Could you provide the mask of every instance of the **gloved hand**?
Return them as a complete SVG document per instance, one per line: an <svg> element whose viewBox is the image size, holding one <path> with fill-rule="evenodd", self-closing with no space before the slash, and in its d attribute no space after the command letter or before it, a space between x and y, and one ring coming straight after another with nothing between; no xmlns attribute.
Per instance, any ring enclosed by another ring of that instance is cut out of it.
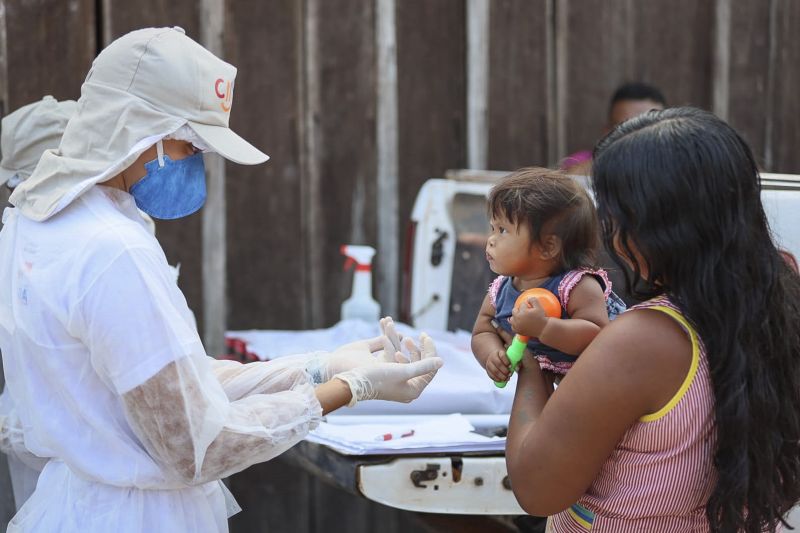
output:
<svg viewBox="0 0 800 533"><path fill-rule="evenodd" d="M396 330L391 316L380 319L381 335L371 339L356 341L342 346L331 353L324 353L316 354L307 362L306 369L316 384L323 383L329 380L336 374L358 367L368 366L382 362L390 362L406 358L402 354L402 337Z"/></svg>
<svg viewBox="0 0 800 533"><path fill-rule="evenodd" d="M421 350L408 338L404 343L409 352L410 361L406 362L401 352L395 352L396 362L379 362L349 370L333 376L347 383L351 390L352 398L349 407L353 406L359 401L377 399L404 402L409 402L417 398L433 378L443 362L436 354L435 346L431 338L423 333L420 338Z"/></svg>

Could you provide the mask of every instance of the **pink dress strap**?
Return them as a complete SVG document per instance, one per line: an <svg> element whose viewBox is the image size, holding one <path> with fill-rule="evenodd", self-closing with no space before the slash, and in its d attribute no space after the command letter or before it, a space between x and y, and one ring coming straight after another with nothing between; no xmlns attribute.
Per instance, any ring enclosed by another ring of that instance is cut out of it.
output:
<svg viewBox="0 0 800 533"><path fill-rule="evenodd" d="M612 284L605 270L601 269L580 268L572 270L567 273L559 284L558 289L558 296L565 311L567 308L571 292L584 276L588 274L599 278L603 286L605 300L607 301L612 291Z"/></svg>
<svg viewBox="0 0 800 533"><path fill-rule="evenodd" d="M492 306L496 308L496 301L498 292L503 282L506 278L506 276L500 275L493 280L489 287L488 292Z"/></svg>

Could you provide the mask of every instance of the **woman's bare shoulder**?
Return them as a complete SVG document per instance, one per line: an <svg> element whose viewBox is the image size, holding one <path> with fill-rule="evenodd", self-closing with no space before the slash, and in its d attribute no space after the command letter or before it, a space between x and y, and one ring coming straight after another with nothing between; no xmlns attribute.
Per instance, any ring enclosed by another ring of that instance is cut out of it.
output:
<svg viewBox="0 0 800 533"><path fill-rule="evenodd" d="M645 308L631 310L624 313L603 329L579 359L580 366L600 367L615 374L615 379L629 381L628 385L644 391L651 412L655 412L668 402L680 387L690 369L692 357L692 343L686 332L674 318L660 311Z"/></svg>

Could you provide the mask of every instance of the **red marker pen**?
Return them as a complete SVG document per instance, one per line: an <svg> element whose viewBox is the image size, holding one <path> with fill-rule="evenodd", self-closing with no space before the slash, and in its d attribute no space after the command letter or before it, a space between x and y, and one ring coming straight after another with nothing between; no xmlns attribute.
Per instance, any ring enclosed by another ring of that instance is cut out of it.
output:
<svg viewBox="0 0 800 533"><path fill-rule="evenodd" d="M376 441L387 441L395 439L413 436L416 432L412 429L409 430L387 433L380 435L375 438Z"/></svg>

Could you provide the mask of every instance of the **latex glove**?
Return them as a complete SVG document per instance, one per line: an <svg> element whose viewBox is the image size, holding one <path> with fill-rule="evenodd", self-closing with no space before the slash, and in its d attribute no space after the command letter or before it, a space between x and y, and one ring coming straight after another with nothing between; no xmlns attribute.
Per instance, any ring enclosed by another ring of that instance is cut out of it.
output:
<svg viewBox="0 0 800 533"><path fill-rule="evenodd" d="M406 358L397 357L397 362L382 362L353 369L333 376L348 384L352 393L351 408L359 401L376 399L403 402L407 403L417 398L431 381L444 362L437 356L435 346L431 338L423 333L420 338L421 350L408 339L405 344L409 351L409 361L401 361Z"/></svg>
<svg viewBox="0 0 800 533"><path fill-rule="evenodd" d="M351 342L342 346L331 353L322 353L316 354L307 362L306 369L312 377L313 382L317 384L330 380L334 375L354 368L372 365L382 362L393 362L402 358L402 336L396 331L392 317L385 317L380 320L381 335L375 338Z"/></svg>
<svg viewBox="0 0 800 533"><path fill-rule="evenodd" d="M397 332L392 317L380 318L379 325L382 334L372 339L351 342L335 350L331 355L330 364L339 367L336 373L363 365L358 364L346 366L348 357L355 353L363 354L369 352L372 362L387 362L396 361L396 352L402 352L402 343L403 337ZM367 358L362 358L362 363L368 363Z"/></svg>

